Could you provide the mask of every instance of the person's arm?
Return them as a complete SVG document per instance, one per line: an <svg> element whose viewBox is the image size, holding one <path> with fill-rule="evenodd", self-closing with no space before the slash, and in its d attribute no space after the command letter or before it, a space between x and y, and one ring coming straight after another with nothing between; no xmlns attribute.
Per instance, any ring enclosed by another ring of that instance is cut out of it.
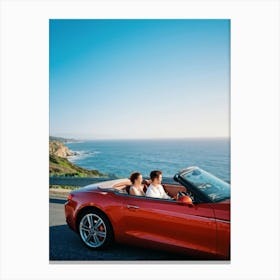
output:
<svg viewBox="0 0 280 280"><path fill-rule="evenodd" d="M163 198L169 199L173 199L168 195L167 195L165 191L164 194L165 197Z"/></svg>
<svg viewBox="0 0 280 280"><path fill-rule="evenodd" d="M161 187L163 195L163 198L168 199L172 199L169 195L168 196L164 189L162 185Z"/></svg>

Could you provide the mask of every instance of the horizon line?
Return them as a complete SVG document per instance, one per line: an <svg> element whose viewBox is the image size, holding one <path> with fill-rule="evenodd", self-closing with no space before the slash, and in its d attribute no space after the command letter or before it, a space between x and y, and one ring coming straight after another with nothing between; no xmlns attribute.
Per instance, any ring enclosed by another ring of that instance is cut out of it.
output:
<svg viewBox="0 0 280 280"><path fill-rule="evenodd" d="M198 136L180 137L160 137L142 138L82 138L74 137L56 136L51 135L48 137L54 137L72 140L83 141L104 141L109 140L107 141L114 140L178 140L197 139L222 139L220 138L226 139L230 139L230 136Z"/></svg>

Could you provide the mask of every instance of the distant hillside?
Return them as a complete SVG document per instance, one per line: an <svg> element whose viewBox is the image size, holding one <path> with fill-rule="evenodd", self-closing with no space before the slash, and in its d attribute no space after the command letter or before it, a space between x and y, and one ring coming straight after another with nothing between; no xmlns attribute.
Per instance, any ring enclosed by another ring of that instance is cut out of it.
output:
<svg viewBox="0 0 280 280"><path fill-rule="evenodd" d="M69 156L75 155L76 153L72 151L61 142L57 140L50 140L49 143L49 175L52 176L63 176L86 177L108 177L108 175L107 174L103 174L96 170L88 170L78 166L70 162L67 158Z"/></svg>
<svg viewBox="0 0 280 280"><path fill-rule="evenodd" d="M54 155L50 155L49 158L49 172L50 176L64 176L85 177L109 177L105 174L103 174L96 170L88 170L80 167L71 163L68 159L60 157Z"/></svg>
<svg viewBox="0 0 280 280"><path fill-rule="evenodd" d="M73 142L77 142L77 140L72 138L66 138L53 136L49 136L49 140L52 141L58 141L64 143Z"/></svg>

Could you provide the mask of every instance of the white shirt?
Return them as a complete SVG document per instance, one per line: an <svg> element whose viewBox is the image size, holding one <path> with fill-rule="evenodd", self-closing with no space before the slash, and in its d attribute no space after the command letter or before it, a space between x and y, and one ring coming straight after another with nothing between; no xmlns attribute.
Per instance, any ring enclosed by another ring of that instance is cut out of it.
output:
<svg viewBox="0 0 280 280"><path fill-rule="evenodd" d="M172 198L168 196L164 190L163 186L161 185L154 186L153 184L150 184L146 192L146 196L148 197L161 198L167 199L171 199Z"/></svg>

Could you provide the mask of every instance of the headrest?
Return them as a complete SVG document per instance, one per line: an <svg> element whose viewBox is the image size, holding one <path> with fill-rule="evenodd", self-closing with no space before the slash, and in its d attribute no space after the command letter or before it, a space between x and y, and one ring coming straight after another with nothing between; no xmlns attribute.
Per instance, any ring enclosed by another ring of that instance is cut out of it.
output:
<svg viewBox="0 0 280 280"><path fill-rule="evenodd" d="M151 184L151 180L143 179L142 184L147 186Z"/></svg>

